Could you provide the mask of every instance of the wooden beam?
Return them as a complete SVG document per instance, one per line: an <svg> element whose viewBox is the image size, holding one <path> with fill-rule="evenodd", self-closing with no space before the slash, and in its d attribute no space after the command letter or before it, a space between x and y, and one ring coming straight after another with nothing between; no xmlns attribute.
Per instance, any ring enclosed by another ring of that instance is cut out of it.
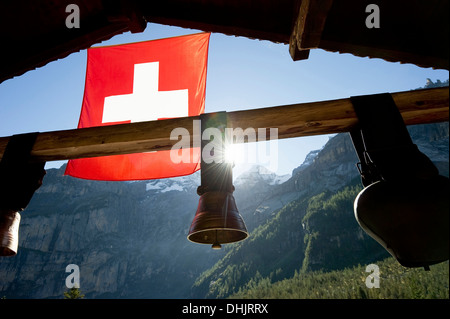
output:
<svg viewBox="0 0 450 319"><path fill-rule="evenodd" d="M297 17L292 30L289 45L289 51L293 60L295 61L308 58L309 50L310 49L318 48L320 44L323 28L324 29L328 13L334 0L301 0L301 1Z"/></svg>
<svg viewBox="0 0 450 319"><path fill-rule="evenodd" d="M332 41L326 39L322 39L320 47L322 49L331 52L337 52L341 54L345 53L349 53L355 56L362 57L379 58L389 62L412 63L419 67L428 68L449 70L449 59L443 57L428 55L421 55L414 52L410 52L403 50L389 48L385 48L381 45L374 44L374 46L361 44Z"/></svg>
<svg viewBox="0 0 450 319"><path fill-rule="evenodd" d="M173 129L178 128L186 128L192 145L193 139L199 140L200 136L194 136L193 120L199 120L199 116L163 120L59 131L40 133L32 150L31 155L34 161L50 161L154 151L169 150L179 140L171 140L170 136ZM228 112L228 126L233 129L240 128L244 129L249 128L266 128L266 139L270 140L269 128L278 128L278 139L345 132L349 131L357 125L358 121L351 102L349 98L335 100L297 104L240 111ZM392 93L393 98L407 125L448 121L449 117L449 88L435 88L420 90ZM10 137L1 137L0 142L0 158L2 157ZM255 139L248 139L244 142L254 142ZM261 137L256 136L256 140Z"/></svg>

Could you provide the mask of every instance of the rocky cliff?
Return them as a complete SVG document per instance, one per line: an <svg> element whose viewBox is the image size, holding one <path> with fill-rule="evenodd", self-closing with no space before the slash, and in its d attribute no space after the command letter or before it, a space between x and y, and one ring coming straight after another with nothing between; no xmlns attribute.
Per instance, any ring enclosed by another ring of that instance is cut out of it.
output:
<svg viewBox="0 0 450 319"><path fill-rule="evenodd" d="M223 298L239 291L240 288L253 287L261 278L268 278L272 282L292 277L296 271L304 272L315 270L322 270L326 271L351 267L358 264L370 264L390 255L361 229L354 218L353 205L354 199L362 188L358 171L355 165L358 161L349 134L339 134L330 140L322 150L312 152L308 159L307 165L301 165L287 182L273 187L260 202L260 207L265 207L265 213L269 213L272 217L255 229L248 240L234 245L227 254L210 269L199 276L194 285L192 293L193 297ZM420 149L432 159L439 168L442 175L448 176L448 123L434 125L409 127L411 136ZM276 199L291 196L291 200L286 205L277 205Z"/></svg>
<svg viewBox="0 0 450 319"><path fill-rule="evenodd" d="M236 180L234 194L239 209L251 234L249 239L218 251L211 250L209 246L192 243L185 239L199 200L195 190L200 183L199 173L180 178L152 181L126 182L105 182L81 180L62 175L65 168L48 170L42 185L22 215L19 237L18 256L0 259L0 295L9 298L62 298L65 290L66 266L73 263L80 267L80 288L87 298L174 298L227 296L256 276L258 272L275 280L287 277L297 269L331 269L359 261L357 257L348 258L357 251L363 252L366 260L377 257L377 252L371 255L372 244L355 224L352 209L348 206L359 182L359 175L355 166L357 159L348 134L339 134L330 140L322 150L312 152L290 178L280 177L256 167ZM448 123L411 128L411 134L422 150L433 159L443 174L448 176ZM235 285L227 290L218 289L235 274ZM332 207L342 205L345 209L341 210ZM332 197L341 191L341 198Z"/></svg>
<svg viewBox="0 0 450 319"><path fill-rule="evenodd" d="M19 236L19 251L17 256L0 260L0 289L8 298L61 298L65 288L65 279L69 274L64 271L68 264L77 264L80 269L80 285L87 298L152 298L181 297L199 271L214 262L221 252L212 255L211 249L205 249L186 240L187 232L197 207L198 197L195 192L197 184L191 183L181 188L181 181L167 180L165 188L156 189L149 187L154 182L117 183L79 180L63 175L64 168L48 170L43 186L36 193L27 209L23 212Z"/></svg>

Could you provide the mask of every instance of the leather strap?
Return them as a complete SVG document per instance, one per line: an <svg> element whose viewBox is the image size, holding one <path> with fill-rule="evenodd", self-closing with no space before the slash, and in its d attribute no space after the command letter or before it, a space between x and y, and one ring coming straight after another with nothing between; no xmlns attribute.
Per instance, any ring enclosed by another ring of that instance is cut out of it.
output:
<svg viewBox="0 0 450 319"><path fill-rule="evenodd" d="M215 113L205 113L200 115L201 123L201 134L202 138L201 143L201 186L198 187L197 192L200 196L206 192L215 191L232 193L234 191L234 187L232 183L232 163L227 163L224 156L226 145L225 146L226 140L225 136L227 124L227 116L226 112L219 112ZM220 141L210 140L208 135L208 139L203 139L203 132L209 128L220 130ZM204 154L205 147L212 142L213 151L218 153L212 154ZM205 158L205 155L211 155L215 160L211 161L211 158Z"/></svg>
<svg viewBox="0 0 450 319"><path fill-rule="evenodd" d="M418 150L417 146L412 141L402 117L390 93L351 97L350 99L354 107L359 122L358 127L350 132L351 137L356 151L360 161L359 168L362 179L363 185L367 186L376 181L383 180L406 180L412 178L429 178L438 174L438 170L428 157Z"/></svg>
<svg viewBox="0 0 450 319"><path fill-rule="evenodd" d="M37 137L38 133L26 133L12 136L7 145L0 163L0 210L22 211L27 206L37 188L41 186L43 177L46 173L44 167L46 162L30 162L31 156L31 151Z"/></svg>

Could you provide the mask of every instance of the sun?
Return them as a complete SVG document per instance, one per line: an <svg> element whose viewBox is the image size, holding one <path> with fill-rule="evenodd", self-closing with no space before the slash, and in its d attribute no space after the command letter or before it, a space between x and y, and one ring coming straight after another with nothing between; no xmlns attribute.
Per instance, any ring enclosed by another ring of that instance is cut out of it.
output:
<svg viewBox="0 0 450 319"><path fill-rule="evenodd" d="M239 163L239 156L240 154L239 150L239 146L238 144L230 143L226 143L224 149L224 157L225 163L229 163L236 164L238 161Z"/></svg>

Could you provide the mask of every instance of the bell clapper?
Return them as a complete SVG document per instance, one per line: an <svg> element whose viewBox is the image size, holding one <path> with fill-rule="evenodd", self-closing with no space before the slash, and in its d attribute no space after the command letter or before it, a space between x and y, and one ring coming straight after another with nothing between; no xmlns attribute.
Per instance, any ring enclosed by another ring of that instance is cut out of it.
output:
<svg viewBox="0 0 450 319"><path fill-rule="evenodd" d="M221 249L221 245L218 241L217 236L217 230L216 228L215 235L215 241L212 245L212 249L218 250Z"/></svg>

